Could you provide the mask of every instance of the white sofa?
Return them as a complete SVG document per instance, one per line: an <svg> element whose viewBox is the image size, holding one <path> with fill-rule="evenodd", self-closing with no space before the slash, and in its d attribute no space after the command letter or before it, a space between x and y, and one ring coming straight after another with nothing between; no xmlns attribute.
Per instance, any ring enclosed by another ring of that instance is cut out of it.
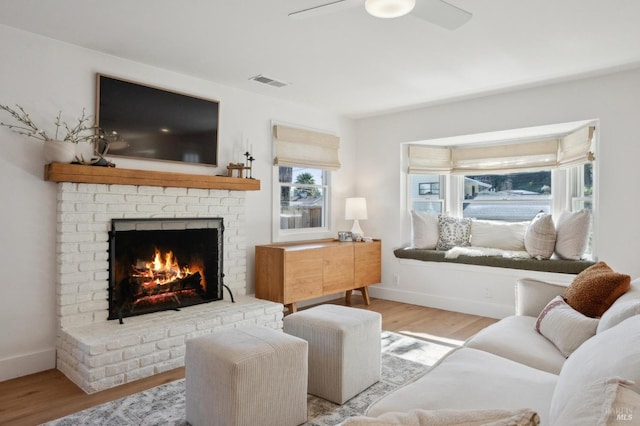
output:
<svg viewBox="0 0 640 426"><path fill-rule="evenodd" d="M538 413L541 425L557 425L640 424L640 314L640 278L632 281L631 288L608 309L599 321L597 333L579 346L569 357L565 358L557 347L535 329L538 315L553 298L565 291L566 285L547 283L529 279L520 279L516 285L516 315L505 318L483 330L466 342L464 346L451 352L425 374L411 383L387 395L370 406L366 414L367 418L385 418L395 412L406 413L424 410L486 410L491 409L514 410L528 408Z"/></svg>

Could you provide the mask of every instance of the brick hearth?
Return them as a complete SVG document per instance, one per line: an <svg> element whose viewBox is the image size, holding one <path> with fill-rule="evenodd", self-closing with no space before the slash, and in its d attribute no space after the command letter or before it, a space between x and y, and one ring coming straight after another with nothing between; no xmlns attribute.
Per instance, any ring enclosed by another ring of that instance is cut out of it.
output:
<svg viewBox="0 0 640 426"><path fill-rule="evenodd" d="M246 296L246 245L244 204L246 192L233 190L61 182L58 186L57 223L57 248L58 270L56 281L58 313L57 367L88 394L183 366L185 339L212 332L217 329L245 324L261 324L278 329L282 327L282 305ZM108 234L113 218L161 218L223 217L224 221L224 281L234 294L237 303L231 303L229 295L225 290L224 300L186 308L178 312L168 311L125 319L125 324L121 325L116 321L108 321Z"/></svg>

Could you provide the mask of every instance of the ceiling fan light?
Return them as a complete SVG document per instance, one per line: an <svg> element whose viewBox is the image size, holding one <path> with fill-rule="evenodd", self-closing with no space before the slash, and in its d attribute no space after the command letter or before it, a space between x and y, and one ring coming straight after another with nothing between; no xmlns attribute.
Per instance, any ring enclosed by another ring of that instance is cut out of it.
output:
<svg viewBox="0 0 640 426"><path fill-rule="evenodd" d="M365 9L372 16L380 18L396 18L408 14L415 7L415 0L365 0Z"/></svg>

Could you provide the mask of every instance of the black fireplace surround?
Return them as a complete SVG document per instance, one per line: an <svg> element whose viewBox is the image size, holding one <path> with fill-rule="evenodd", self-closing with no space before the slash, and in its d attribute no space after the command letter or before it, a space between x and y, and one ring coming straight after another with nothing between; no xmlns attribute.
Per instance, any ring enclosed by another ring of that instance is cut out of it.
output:
<svg viewBox="0 0 640 426"><path fill-rule="evenodd" d="M223 299L223 240L224 226L222 218L168 218L164 219L113 219L109 239L109 320L117 319L122 323L122 318L166 310L177 310L184 307Z"/></svg>

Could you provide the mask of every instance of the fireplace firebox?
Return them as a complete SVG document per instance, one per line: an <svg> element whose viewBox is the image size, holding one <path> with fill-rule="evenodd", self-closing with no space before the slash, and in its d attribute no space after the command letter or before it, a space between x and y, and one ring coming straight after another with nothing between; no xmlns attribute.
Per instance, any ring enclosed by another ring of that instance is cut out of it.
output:
<svg viewBox="0 0 640 426"><path fill-rule="evenodd" d="M222 218L171 218L167 219L112 219L109 243L109 320L117 319L122 323L122 318L166 310L177 310L184 307L223 299L223 240L224 226Z"/></svg>

